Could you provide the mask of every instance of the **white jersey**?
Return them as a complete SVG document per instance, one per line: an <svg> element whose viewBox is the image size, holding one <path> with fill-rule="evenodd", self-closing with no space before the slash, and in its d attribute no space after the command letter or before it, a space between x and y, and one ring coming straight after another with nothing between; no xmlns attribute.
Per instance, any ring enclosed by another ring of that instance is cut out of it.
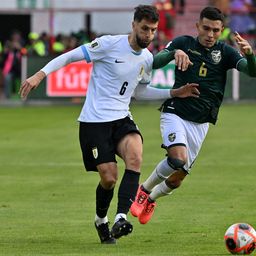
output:
<svg viewBox="0 0 256 256"><path fill-rule="evenodd" d="M135 52L131 47L128 41L128 35L123 35L109 36L103 36L88 44L82 46L85 58L87 62L93 61L93 69L87 93L86 100L78 120L84 122L102 122L111 121L123 118L129 115L129 107L130 101L135 89L139 83L148 84L150 80L153 58L148 49L144 49L139 52Z"/></svg>
<svg viewBox="0 0 256 256"><path fill-rule="evenodd" d="M132 95L137 99L149 100L158 99L165 99L170 97L170 91L161 89L154 88L147 86L150 82L153 59L152 55L146 48L137 53L132 49L128 41L128 35L123 35L111 36L109 35L98 38L92 42L81 46L57 57L45 65L41 70L47 75L72 62L84 60L88 62L93 62L93 69L88 87L86 99L78 120L82 122L106 122L121 119L129 115L129 106Z"/></svg>

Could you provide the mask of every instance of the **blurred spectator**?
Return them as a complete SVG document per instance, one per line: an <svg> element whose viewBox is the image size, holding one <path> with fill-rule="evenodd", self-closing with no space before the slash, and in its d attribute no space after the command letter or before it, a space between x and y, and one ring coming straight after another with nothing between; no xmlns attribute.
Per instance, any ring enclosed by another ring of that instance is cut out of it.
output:
<svg viewBox="0 0 256 256"><path fill-rule="evenodd" d="M78 39L73 35L71 35L67 40L67 46L66 44L65 52L69 51L79 46Z"/></svg>
<svg viewBox="0 0 256 256"><path fill-rule="evenodd" d="M3 77L4 97L6 98L10 98L13 93L15 93L16 89L16 84L17 86L20 82L21 68L21 52L23 48L23 44L22 39L20 32L16 31L14 31L11 35L10 40L7 40L4 46L2 59L1 64L2 73Z"/></svg>
<svg viewBox="0 0 256 256"><path fill-rule="evenodd" d="M220 37L219 38L220 41L223 41L232 46L236 45L235 44L234 35L229 27L225 27Z"/></svg>
<svg viewBox="0 0 256 256"><path fill-rule="evenodd" d="M232 46L236 45L235 44L234 35L229 26L229 17L227 16L225 17L224 26L224 30L222 32L220 37L219 38L220 41L223 41L228 44Z"/></svg>
<svg viewBox="0 0 256 256"><path fill-rule="evenodd" d="M209 0L209 5L213 6L217 8L226 16L228 16L230 12L230 0Z"/></svg>
<svg viewBox="0 0 256 256"><path fill-rule="evenodd" d="M41 39L38 33L32 32L30 32L28 36L29 42L29 44L27 46L27 51L28 55L45 56L46 56L46 47L44 43Z"/></svg>
<svg viewBox="0 0 256 256"><path fill-rule="evenodd" d="M42 32L40 36L40 38L44 45L45 53L46 56L50 54L51 49L50 42L50 38L49 34L45 33L47 32Z"/></svg>
<svg viewBox="0 0 256 256"><path fill-rule="evenodd" d="M175 0L171 0L171 2L174 8L178 14L183 15L185 11L185 7L186 3L185 0L181 0L177 1ZM179 2L178 4L176 3Z"/></svg>
<svg viewBox="0 0 256 256"><path fill-rule="evenodd" d="M91 39L91 38L90 34L86 31L85 30L81 30L76 33L73 33L73 37L74 35L80 43L81 44L85 44L89 42L90 42L96 38Z"/></svg>
<svg viewBox="0 0 256 256"><path fill-rule="evenodd" d="M250 32L252 32L252 34L256 35L256 0L252 0L252 5L250 11L250 15L253 20L254 24L254 30Z"/></svg>
<svg viewBox="0 0 256 256"><path fill-rule="evenodd" d="M175 18L176 14L172 4L170 0L158 0L154 2L154 4L158 10L159 14L159 16L158 35L154 41L155 44L154 44L157 49L157 50L161 50L168 42L172 40L174 31ZM156 39L158 41L158 45L156 45Z"/></svg>
<svg viewBox="0 0 256 256"><path fill-rule="evenodd" d="M65 51L65 45L64 40L65 42L64 36L62 34L58 34L56 37L55 42L54 42L52 47L52 51L54 55L58 55L64 53Z"/></svg>
<svg viewBox="0 0 256 256"><path fill-rule="evenodd" d="M252 7L252 1L250 0L232 0L230 4L230 27L233 32L236 31L240 33L241 34L246 34L253 30L255 30L255 25L253 19L249 16L250 10Z"/></svg>

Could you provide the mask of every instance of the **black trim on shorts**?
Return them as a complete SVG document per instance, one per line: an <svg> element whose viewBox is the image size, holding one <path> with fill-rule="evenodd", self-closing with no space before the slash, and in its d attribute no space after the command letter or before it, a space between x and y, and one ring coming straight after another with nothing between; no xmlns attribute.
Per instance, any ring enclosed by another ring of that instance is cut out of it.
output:
<svg viewBox="0 0 256 256"><path fill-rule="evenodd" d="M165 149L166 150L172 147L177 146L185 146L185 147L187 146L183 143L175 143L177 144L173 144L169 146L165 146L164 144L161 144L161 148Z"/></svg>

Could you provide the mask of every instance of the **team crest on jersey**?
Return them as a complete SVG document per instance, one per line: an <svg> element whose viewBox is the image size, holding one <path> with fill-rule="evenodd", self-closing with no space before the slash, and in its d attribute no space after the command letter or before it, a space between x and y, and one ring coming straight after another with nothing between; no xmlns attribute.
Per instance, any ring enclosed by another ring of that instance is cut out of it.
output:
<svg viewBox="0 0 256 256"><path fill-rule="evenodd" d="M170 133L168 136L169 141L172 142L176 139L176 133Z"/></svg>
<svg viewBox="0 0 256 256"><path fill-rule="evenodd" d="M98 41L95 40L91 42L90 45L91 48L94 49L98 48L100 46Z"/></svg>
<svg viewBox="0 0 256 256"><path fill-rule="evenodd" d="M137 79L138 79L139 82L142 78L145 72L144 66L141 66L139 74Z"/></svg>
<svg viewBox="0 0 256 256"><path fill-rule="evenodd" d="M222 57L221 55L221 51L217 50L215 50L211 52L212 60L213 60L215 64L217 64L221 61Z"/></svg>
<svg viewBox="0 0 256 256"><path fill-rule="evenodd" d="M98 151L97 147L94 147L92 150L93 156L96 160L98 157Z"/></svg>

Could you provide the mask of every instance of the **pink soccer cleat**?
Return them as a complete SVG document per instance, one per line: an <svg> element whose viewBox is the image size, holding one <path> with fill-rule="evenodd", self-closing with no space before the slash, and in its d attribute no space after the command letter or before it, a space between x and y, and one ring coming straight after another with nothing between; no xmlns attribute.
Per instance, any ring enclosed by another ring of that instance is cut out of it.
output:
<svg viewBox="0 0 256 256"><path fill-rule="evenodd" d="M156 206L156 202L150 202L147 200L141 213L138 218L140 223L142 224L146 224L151 218L154 212L154 210Z"/></svg>
<svg viewBox="0 0 256 256"><path fill-rule="evenodd" d="M141 189L141 185L138 189L135 199L130 208L130 211L131 213L134 217L138 217L141 213L143 209L145 204L147 201L149 194L148 194Z"/></svg>

